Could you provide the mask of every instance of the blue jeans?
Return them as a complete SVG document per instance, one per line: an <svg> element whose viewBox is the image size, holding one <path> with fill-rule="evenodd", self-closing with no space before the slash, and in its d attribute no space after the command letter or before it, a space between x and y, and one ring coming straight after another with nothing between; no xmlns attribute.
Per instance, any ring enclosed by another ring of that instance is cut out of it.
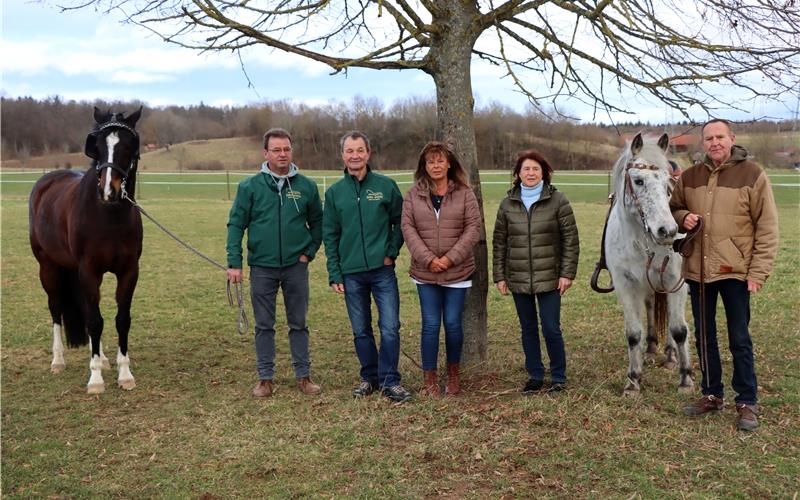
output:
<svg viewBox="0 0 800 500"><path fill-rule="evenodd" d="M566 354L560 324L560 295L557 289L552 291L531 295L532 294L512 293L520 323L523 350L526 358L525 365L529 378L538 381L544 381L544 368L541 358L541 353L538 329L536 301L539 305L539 317L541 321L543 334L550 362L551 383L566 383Z"/></svg>
<svg viewBox="0 0 800 500"><path fill-rule="evenodd" d="M345 301L354 336L355 349L361 365L360 375L362 380L384 387L391 387L399 384L401 379L398 369L400 347L399 290L393 265L368 271L343 275ZM378 325L380 332L380 353L377 348L372 326L371 297L374 297L378 312Z"/></svg>
<svg viewBox="0 0 800 500"><path fill-rule="evenodd" d="M708 365L703 376L701 387L703 395L713 395L720 398L724 396L721 361L717 337L716 312L718 294L722 298L728 327L729 348L733 359L733 374L731 384L737 395L735 399L736 403L757 404L757 382L754 364L754 358L751 338L749 333L750 307L749 295L746 282L734 279L726 279L705 284L706 338L707 357ZM687 280L690 287L691 302L694 321L697 353L701 357L701 321L699 287L699 282Z"/></svg>
<svg viewBox="0 0 800 500"><path fill-rule="evenodd" d="M306 321L309 299L309 283L308 264L299 262L284 268L250 266L251 288L251 297L255 320L255 347L259 380L272 380L274 375L275 357L275 340L276 300L278 289L282 288L289 332L289 343L296 378L310 377L309 332Z"/></svg>
<svg viewBox="0 0 800 500"><path fill-rule="evenodd" d="M448 364L460 363L463 341L463 331L462 318L467 288L454 288L431 284L417 284L420 303L422 324L421 333L421 354L423 370L437 370L440 325L444 318L446 355Z"/></svg>

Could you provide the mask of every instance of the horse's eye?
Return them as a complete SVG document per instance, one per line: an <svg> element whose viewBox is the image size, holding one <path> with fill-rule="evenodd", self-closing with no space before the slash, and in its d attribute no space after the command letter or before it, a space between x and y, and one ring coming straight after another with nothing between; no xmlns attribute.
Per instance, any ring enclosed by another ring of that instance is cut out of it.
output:
<svg viewBox="0 0 800 500"><path fill-rule="evenodd" d="M637 179L633 182L638 186L640 186L644 185L644 181L641 179Z"/></svg>

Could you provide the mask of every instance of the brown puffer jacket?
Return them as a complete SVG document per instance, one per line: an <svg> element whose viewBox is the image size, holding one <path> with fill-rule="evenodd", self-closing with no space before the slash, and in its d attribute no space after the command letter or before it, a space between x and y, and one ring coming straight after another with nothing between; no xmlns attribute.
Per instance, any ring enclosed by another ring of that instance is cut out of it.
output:
<svg viewBox="0 0 800 500"><path fill-rule="evenodd" d="M539 200L526 210L521 198L520 187L513 187L499 206L493 237L493 282L506 281L510 290L515 293L537 294L557 289L559 277L575 279L579 257L579 235L573 211L565 195L546 183Z"/></svg>
<svg viewBox="0 0 800 500"><path fill-rule="evenodd" d="M420 282L434 284L449 284L469 280L475 269L473 248L479 240L482 224L480 211L476 197L470 188L450 181L447 191L442 200L438 220L427 187L417 183L404 196L401 227L406 245L411 255L410 275ZM454 263L449 269L440 273L431 272L428 267L434 258L447 256Z"/></svg>
<svg viewBox="0 0 800 500"><path fill-rule="evenodd" d="M692 254L684 265L685 278L699 282L701 253L698 242L704 242L704 278L706 282L727 279L751 280L763 285L770 274L778 247L778 216L771 186L766 174L759 166L747 159L747 150L740 146L733 145L731 159L716 168L708 158L683 172L671 197L670 206L673 216L679 227L683 228L683 221L689 213L699 214L704 220L703 234L696 237Z"/></svg>

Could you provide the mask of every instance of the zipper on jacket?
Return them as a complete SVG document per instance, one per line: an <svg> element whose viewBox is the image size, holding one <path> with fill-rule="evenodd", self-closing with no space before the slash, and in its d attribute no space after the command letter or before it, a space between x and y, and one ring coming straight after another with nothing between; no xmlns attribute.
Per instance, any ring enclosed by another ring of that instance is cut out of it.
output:
<svg viewBox="0 0 800 500"><path fill-rule="evenodd" d="M534 295L534 272L533 265L532 242L531 225L532 219L532 215L537 205L538 200L532 204L530 210L525 209L527 214L528 220L528 233L527 235L529 251L529 274L531 295ZM524 208L524 203L522 203L522 204Z"/></svg>
<svg viewBox="0 0 800 500"><path fill-rule="evenodd" d="M360 201L361 199L361 185L359 180L351 176L355 184L356 197L357 201L357 206L359 217L359 221L361 230L362 248L363 255L366 269L370 268L369 267L368 259L366 249L366 245L363 220ZM367 171L367 176L369 173Z"/></svg>
<svg viewBox="0 0 800 500"><path fill-rule="evenodd" d="M281 191L282 190L278 189L279 204L278 205L278 243L280 268L284 265L282 250L283 250L282 243L282 203L280 203L280 199L282 195Z"/></svg>

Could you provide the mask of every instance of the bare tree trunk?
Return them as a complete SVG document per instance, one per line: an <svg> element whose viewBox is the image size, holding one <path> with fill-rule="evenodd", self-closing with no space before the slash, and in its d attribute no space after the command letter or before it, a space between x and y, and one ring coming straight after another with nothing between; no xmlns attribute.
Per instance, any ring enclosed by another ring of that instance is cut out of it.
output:
<svg viewBox="0 0 800 500"><path fill-rule="evenodd" d="M479 14L473 3L454 0L444 0L437 3L446 19L442 20L447 27L433 37L428 72L434 79L437 95L438 126L444 140L453 145L463 166L467 171L481 209L481 218L483 223L483 202L480 184L475 133L473 120L474 102L471 86L470 65L472 48L479 34L472 31L471 21ZM473 285L467 295L464 314L464 346L462 358L465 364L472 365L483 362L486 358L487 346L487 321L488 257L485 227L482 223L480 240L474 249L476 271L472 278Z"/></svg>

